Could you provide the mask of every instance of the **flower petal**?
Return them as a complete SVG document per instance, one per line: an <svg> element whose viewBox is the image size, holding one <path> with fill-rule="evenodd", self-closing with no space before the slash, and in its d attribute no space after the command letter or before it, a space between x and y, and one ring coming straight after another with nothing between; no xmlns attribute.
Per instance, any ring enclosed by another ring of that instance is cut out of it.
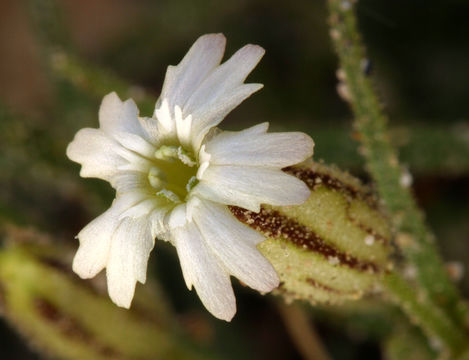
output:
<svg viewBox="0 0 469 360"><path fill-rule="evenodd" d="M100 128L107 134L114 137L114 134L123 132L135 134L148 139L148 136L143 130L139 122L138 117L139 111L134 101L131 99L122 102L116 93L112 92L103 98L99 111L99 118Z"/></svg>
<svg viewBox="0 0 469 360"><path fill-rule="evenodd" d="M151 224L151 233L153 238L158 238L165 241L169 241L168 233L167 218L168 213L172 210L173 205L166 206L161 206L155 209L150 213L149 217Z"/></svg>
<svg viewBox="0 0 469 360"><path fill-rule="evenodd" d="M154 117L156 120L156 129L154 130L158 135L158 139L163 139L170 142L177 140L176 122L174 118L175 114L175 106L171 109L170 109L167 97L160 101L162 99L160 98L155 106Z"/></svg>
<svg viewBox="0 0 469 360"><path fill-rule="evenodd" d="M109 181L118 171L118 167L126 164L127 162L123 157L118 154L125 150L121 145L109 137L99 129L86 128L79 131L75 136L74 140L68 145L66 153L71 160L81 164L82 168L79 174L83 177L94 177L103 179Z"/></svg>
<svg viewBox="0 0 469 360"><path fill-rule="evenodd" d="M210 34L199 37L192 46L181 62L176 66L169 66L167 70L164 83L159 102L158 101L156 108L160 108L159 103L165 99L167 99L171 113L176 105L182 107L207 76L220 62L223 56L226 40L222 34Z"/></svg>
<svg viewBox="0 0 469 360"><path fill-rule="evenodd" d="M260 60L265 52L263 48L259 46L249 44L240 49L228 60L214 70L201 84L183 107L183 112L186 116L192 114L194 120L192 133L193 143L193 148L198 149L203 138L210 129L220 123L227 114L253 93L261 89L263 84L243 84L244 81Z"/></svg>
<svg viewBox="0 0 469 360"><path fill-rule="evenodd" d="M226 206L220 205L207 201L200 201L197 211L194 211L194 220L200 231L205 242L231 274L252 288L262 292L268 292L278 286L279 280L277 275L273 267L265 257L257 250L256 245L266 239L262 235L251 229L237 220L229 211Z"/></svg>
<svg viewBox="0 0 469 360"><path fill-rule="evenodd" d="M109 180L111 184L118 194L122 194L136 191L141 192L148 194L150 193L150 190L148 178L148 174L138 171L120 171Z"/></svg>
<svg viewBox="0 0 469 360"><path fill-rule="evenodd" d="M220 166L209 166L205 171L202 179L199 183L193 190L194 194L206 199L223 204L240 206L252 211L258 212L260 209L260 204L283 205L290 205L301 204L308 198L310 191L306 185L300 180L293 176L286 174L280 170L262 167Z"/></svg>
<svg viewBox="0 0 469 360"><path fill-rule="evenodd" d="M159 145L161 135L157 119L153 117L140 117L138 118L141 128L142 126L143 131L148 135L147 141L149 141L152 145L157 146Z"/></svg>
<svg viewBox="0 0 469 360"><path fill-rule="evenodd" d="M121 222L119 217L121 213L130 208L143 198L133 195L117 197L110 208L91 222L84 228L80 232L77 237L81 243L73 261L73 271L78 274L81 278L89 278L93 277L105 267L107 262L110 248L112 235Z"/></svg>
<svg viewBox="0 0 469 360"><path fill-rule="evenodd" d="M230 112L249 96L263 87L263 84L243 84L226 93L210 106L206 106L202 107L195 112L194 111L193 118L197 120L192 123L192 132L191 136L193 149L196 151L199 147L205 136L212 128L220 123L229 112Z"/></svg>
<svg viewBox="0 0 469 360"><path fill-rule="evenodd" d="M229 276L208 248L202 239L199 231L192 221L183 227L179 227L174 230L172 235L174 244L175 244L186 284L190 290L193 284L198 295L205 307L216 317L230 322L236 311L236 306L235 299Z"/></svg>
<svg viewBox="0 0 469 360"><path fill-rule="evenodd" d="M215 136L206 143L206 152L211 154L210 163L218 165L236 165L276 167L281 168L302 162L313 154L314 142L309 136L300 132L260 133L256 127L236 132L223 132Z"/></svg>
<svg viewBox="0 0 469 360"><path fill-rule="evenodd" d="M118 305L125 308L129 308L134 295L135 287L137 281L145 284L148 258L155 242L151 236L149 217L144 216L138 219L130 218L124 219L116 230L113 235L106 272L107 276L109 297Z"/></svg>
<svg viewBox="0 0 469 360"><path fill-rule="evenodd" d="M120 218L123 219L128 217L129 218L137 219L147 215L155 209L159 205L158 200L157 198L147 198L125 211L120 215Z"/></svg>
<svg viewBox="0 0 469 360"><path fill-rule="evenodd" d="M204 108L208 108L215 104L224 95L239 87L261 59L265 52L263 48L259 46L249 44L240 49L228 60L219 66L212 72L207 77L193 93L184 105L183 110L185 114L192 114L199 113L200 109Z"/></svg>
<svg viewBox="0 0 469 360"><path fill-rule="evenodd" d="M149 158L153 157L156 150L155 146L150 143L143 138L141 136L126 132L122 132L114 134L114 138L125 148L134 152L143 157Z"/></svg>

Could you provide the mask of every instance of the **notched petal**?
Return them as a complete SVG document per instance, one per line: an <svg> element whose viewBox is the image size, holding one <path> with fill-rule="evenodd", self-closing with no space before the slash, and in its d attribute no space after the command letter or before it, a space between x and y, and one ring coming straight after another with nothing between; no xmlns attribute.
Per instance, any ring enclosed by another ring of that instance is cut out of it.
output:
<svg viewBox="0 0 469 360"><path fill-rule="evenodd" d="M73 140L67 147L66 154L69 159L82 165L80 175L83 177L94 177L109 181L118 171L118 167L125 164L126 160L118 154L124 150L122 146L99 129L85 128L79 131L75 136Z"/></svg>
<svg viewBox="0 0 469 360"><path fill-rule="evenodd" d="M139 111L134 101L131 99L122 102L116 93L112 92L103 98L99 111L99 121L101 129L107 134L111 136L116 133L122 132L126 132L138 135L144 137L145 135L138 119Z"/></svg>
<svg viewBox="0 0 469 360"><path fill-rule="evenodd" d="M175 244L186 284L190 290L192 284L196 290L199 297L204 305L212 314L218 318L226 321L230 321L236 312L236 304L234 295L229 276L218 262L217 258L213 255L204 242L197 227L192 222L183 227L178 228L173 234Z"/></svg>
<svg viewBox="0 0 469 360"><path fill-rule="evenodd" d="M227 270L234 276L252 288L262 292L269 292L278 286L279 280L276 272L270 262L257 250L256 245L266 239L262 235L243 224L238 221L225 206L205 201L200 201L198 207L198 211L194 212L194 220L205 242Z"/></svg>
<svg viewBox="0 0 469 360"><path fill-rule="evenodd" d="M228 165L249 166L270 167L281 168L293 165L301 162L312 156L314 147L314 141L307 135L300 132L263 133L258 131L256 127L241 131L233 132L223 132L215 136L206 143L207 152L211 154L211 163L217 165Z"/></svg>

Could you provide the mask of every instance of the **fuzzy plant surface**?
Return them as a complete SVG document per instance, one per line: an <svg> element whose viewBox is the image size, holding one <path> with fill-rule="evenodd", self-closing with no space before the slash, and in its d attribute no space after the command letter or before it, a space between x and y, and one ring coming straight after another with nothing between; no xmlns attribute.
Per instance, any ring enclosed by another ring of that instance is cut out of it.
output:
<svg viewBox="0 0 469 360"><path fill-rule="evenodd" d="M197 347L190 343L172 317L170 307L155 284L151 284L137 293L134 306L132 311L124 311L113 306L106 300L102 279L89 283L82 282L70 270L70 248L60 246L45 234L30 230L25 230L9 224L2 224L2 242L6 245L0 252L0 280L2 291L2 311L7 320L17 329L34 350L54 358L102 360L111 358L128 359L154 359L158 358L187 359L204 359L214 357L210 354L201 352Z"/></svg>
<svg viewBox="0 0 469 360"><path fill-rule="evenodd" d="M26 0L24 4L50 96L38 111L24 114L0 102L0 308L6 334L17 333L21 346L32 351L31 359L223 359L294 358L317 359L469 360L469 309L456 282L464 272L460 263L444 263L450 252L449 239L435 235L462 236L468 225L441 232L442 219L456 218L458 211L447 198L436 214L426 216L417 204L457 191L448 188L433 194L432 181L440 188L441 178L465 178L469 170L469 128L463 119L450 128L442 121L418 121L408 114L401 119L394 110L405 102L395 96L398 82L406 83L398 66L395 79L386 79L386 66L392 67L373 46L383 33L361 35L373 20L398 33L403 29L374 11L372 1L336 0L285 3L280 6L261 0L214 4L203 0L196 6L186 0L139 4L143 10L133 23L119 20L126 30L101 49L79 49L73 6L50 0ZM442 84L450 74L437 55L432 64ZM226 53L235 55L223 62L225 38L221 31L230 39ZM9 356L9 338L5 336L0 353ZM450 94L428 106L452 101ZM384 72L374 72L375 55ZM108 183L78 177L98 177ZM452 251L464 252L461 242ZM394 5L376 5L391 11ZM413 188L421 193L417 202Z"/></svg>

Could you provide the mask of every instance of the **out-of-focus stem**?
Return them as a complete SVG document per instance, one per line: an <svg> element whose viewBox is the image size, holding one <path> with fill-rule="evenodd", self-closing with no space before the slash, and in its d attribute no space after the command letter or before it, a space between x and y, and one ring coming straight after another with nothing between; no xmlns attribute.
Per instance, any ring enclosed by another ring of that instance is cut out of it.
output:
<svg viewBox="0 0 469 360"><path fill-rule="evenodd" d="M362 153L366 160L368 170L372 176L381 199L390 215L397 232L398 245L408 260L416 266L418 280L433 301L442 307L455 323L463 328L468 318L467 306L461 301L457 290L448 277L435 245L433 236L426 227L421 213L416 205L410 189L403 181L403 173L395 151L391 145L386 120L366 70L366 58L359 34L352 1L342 0L329 0L331 36L340 61L339 77L342 81L339 85L339 92L350 104L355 116L354 125L358 133Z"/></svg>
<svg viewBox="0 0 469 360"><path fill-rule="evenodd" d="M402 323L394 327L392 333L383 341L383 355L386 360L400 360L404 359L421 360L431 360L435 359L437 355L431 348L425 336L414 327L409 324Z"/></svg>
<svg viewBox="0 0 469 360"><path fill-rule="evenodd" d="M318 336L314 328L310 323L307 314L302 310L298 304L292 304L288 305L283 302L277 302L277 307L281 316L290 335L298 350L306 360L331 360L324 346Z"/></svg>
<svg viewBox="0 0 469 360"><path fill-rule="evenodd" d="M109 300L105 290L105 286L98 278L91 282L81 281L71 270L69 249L63 247L48 237L32 230L27 230L0 223L0 242L4 244L0 250L0 303L3 315L14 329L21 333L30 344L40 353L53 358L69 360L142 359L207 359L215 357L190 343L177 324L160 291L155 291L155 283L138 288L131 310L125 310L116 306Z"/></svg>
<svg viewBox="0 0 469 360"><path fill-rule="evenodd" d="M464 351L461 355L456 358L456 360L469 360L469 350Z"/></svg>
<svg viewBox="0 0 469 360"><path fill-rule="evenodd" d="M467 338L464 332L461 332L459 327L429 298L423 289L419 289L418 286L413 287L398 274L392 273L383 277L383 284L387 293L391 298L407 315L413 323L418 324L427 336L430 342L436 347L449 354L459 354L467 345Z"/></svg>

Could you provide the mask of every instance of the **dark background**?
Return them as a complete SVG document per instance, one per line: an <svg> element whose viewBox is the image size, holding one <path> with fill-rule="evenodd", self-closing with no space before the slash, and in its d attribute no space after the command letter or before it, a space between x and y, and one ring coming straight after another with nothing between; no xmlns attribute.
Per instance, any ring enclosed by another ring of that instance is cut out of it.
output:
<svg viewBox="0 0 469 360"><path fill-rule="evenodd" d="M45 10L37 6L41 1L2 0L0 3L0 107L18 120L2 124L0 156L7 160L14 149L23 154L23 163L7 162L0 171L0 212L21 223L71 240L80 228L106 208L106 202L83 204L71 195L35 180L33 169L39 160L45 166L62 166L79 180L101 187L109 204L113 192L99 181L78 179L78 169L65 158L65 147L77 130L85 126L97 127L97 111L100 100L83 92L77 93L70 85L58 82L51 75L44 58L44 46L52 39L90 64L106 69L157 97L162 85L167 64L176 64L199 35L210 32L223 32L228 40L227 55L247 43L263 45L266 55L249 79L266 86L227 117L221 128L234 129L270 120L273 129L304 130L317 142L315 158L334 163L366 180L367 177L351 136L351 114L336 92L336 58L328 35L326 1L269 1L269 0L214 1L57 0L57 14L62 18L60 31L41 28ZM385 1L385 0L361 0L357 7L359 23L371 63L371 72L405 164L414 175L414 189L428 221L437 235L444 259L469 264L469 4L464 1ZM175 311L187 317L192 316L207 324L213 333L208 340L226 359L249 355L253 359L301 359L282 322L272 297L261 297L235 284L239 310L232 324L220 323L207 315L194 294L186 291L173 250L169 246L152 253L152 268L171 298ZM335 359L381 359L380 339L365 336L351 336L345 329L321 317L315 324L329 352ZM2 359L39 359L4 322L0 322L0 354ZM469 290L469 279L463 278L460 285L467 295ZM415 154L411 151L413 140L421 151ZM24 167L21 180L15 166Z"/></svg>

